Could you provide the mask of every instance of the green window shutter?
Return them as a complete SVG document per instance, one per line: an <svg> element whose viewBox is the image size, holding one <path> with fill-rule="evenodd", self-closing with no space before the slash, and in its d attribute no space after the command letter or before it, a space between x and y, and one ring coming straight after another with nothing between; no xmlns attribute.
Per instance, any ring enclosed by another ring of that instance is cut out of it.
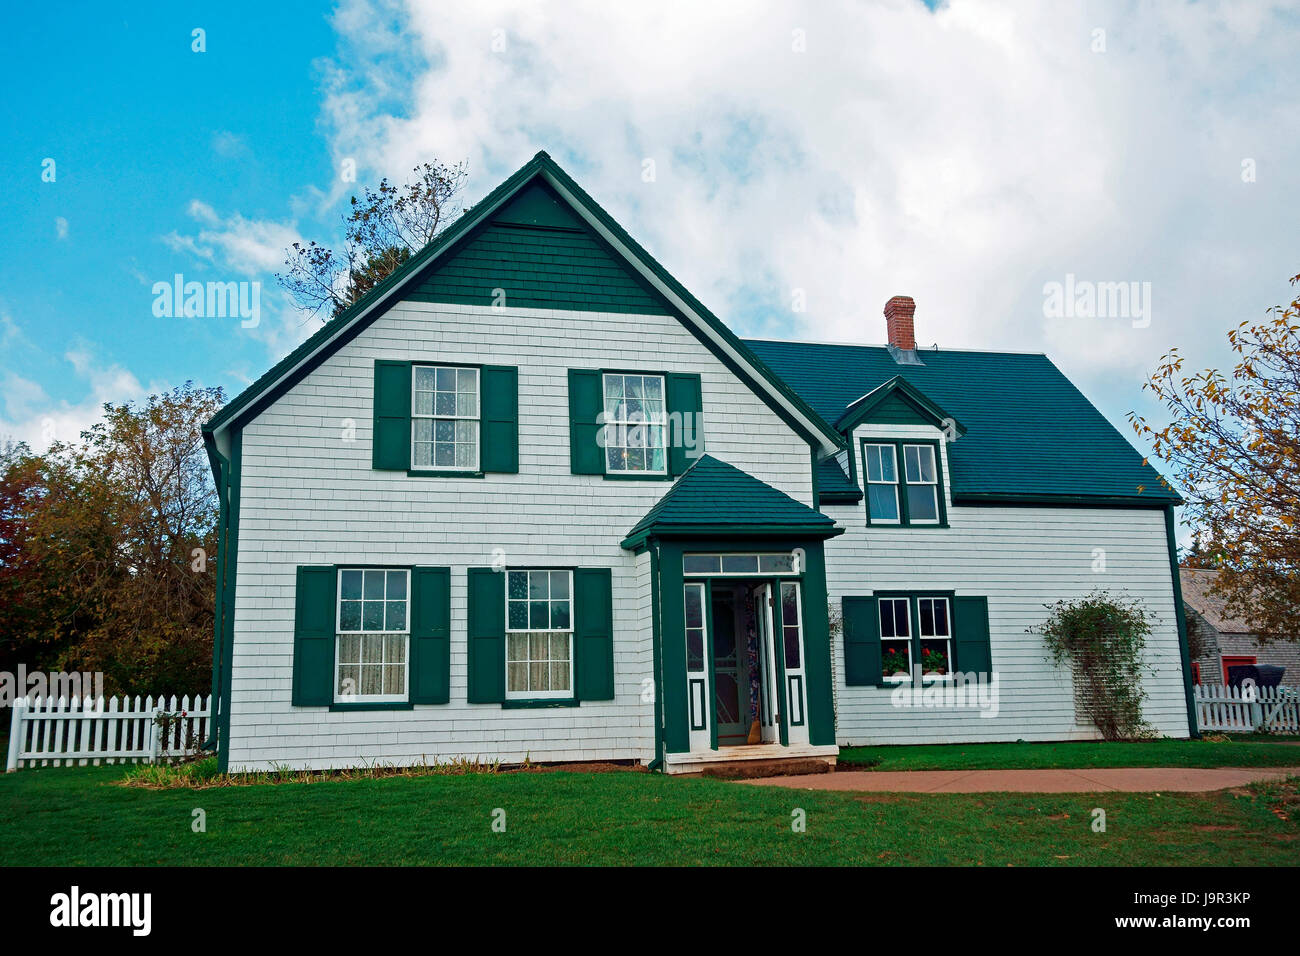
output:
<svg viewBox="0 0 1300 956"><path fill-rule="evenodd" d="M992 672L987 597L954 597L954 632L956 657L955 668L966 673L981 673L988 674Z"/></svg>
<svg viewBox="0 0 1300 956"><path fill-rule="evenodd" d="M845 596L842 600L843 619L842 624L845 658L845 682L851 686L870 686L879 684L882 679L882 659L879 632L879 617L876 598Z"/></svg>
<svg viewBox="0 0 1300 956"><path fill-rule="evenodd" d="M485 472L514 473L519 472L518 457L518 368L505 366L484 366L480 373L481 396L481 470Z"/></svg>
<svg viewBox="0 0 1300 956"><path fill-rule="evenodd" d="M411 646L410 650L409 701L414 704L444 704L450 701L450 568L417 567L412 569L410 619Z"/></svg>
<svg viewBox="0 0 1300 956"><path fill-rule="evenodd" d="M407 471L410 466L411 427L411 364L403 361L376 360L374 376L372 453L372 465L374 469Z"/></svg>
<svg viewBox="0 0 1300 956"><path fill-rule="evenodd" d="M701 381L699 374L669 373L665 381L666 407L672 421L678 426L670 429L668 454L670 473L674 476L680 475L703 453L702 430L700 426L702 408ZM684 447L687 439L692 443L693 448Z"/></svg>
<svg viewBox="0 0 1300 956"><path fill-rule="evenodd" d="M604 451L599 445L597 440L599 429L598 418L603 410L603 395L602 374L597 370L570 369L568 373L571 472L575 474L604 474Z"/></svg>
<svg viewBox="0 0 1300 956"><path fill-rule="evenodd" d="M468 701L476 703L496 703L504 700L505 678L505 574L488 568L468 568L467 575Z"/></svg>
<svg viewBox="0 0 1300 956"><path fill-rule="evenodd" d="M336 613L335 594L336 572L334 567L298 567L296 580L292 702L293 706L329 706L333 700L333 674L335 655L335 629Z"/></svg>
<svg viewBox="0 0 1300 956"><path fill-rule="evenodd" d="M611 570L607 568L579 569L574 572L574 611L575 697L579 700L611 700L615 698L614 683L612 602Z"/></svg>

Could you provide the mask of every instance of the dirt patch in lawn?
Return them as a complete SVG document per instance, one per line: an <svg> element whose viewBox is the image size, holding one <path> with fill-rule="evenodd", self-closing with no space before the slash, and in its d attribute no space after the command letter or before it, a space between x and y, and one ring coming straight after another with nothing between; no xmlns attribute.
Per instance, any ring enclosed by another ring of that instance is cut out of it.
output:
<svg viewBox="0 0 1300 956"><path fill-rule="evenodd" d="M504 772L536 772L540 773L557 772L590 773L633 772L648 772L647 767L639 762L610 762L584 762L545 764L531 764L504 768Z"/></svg>

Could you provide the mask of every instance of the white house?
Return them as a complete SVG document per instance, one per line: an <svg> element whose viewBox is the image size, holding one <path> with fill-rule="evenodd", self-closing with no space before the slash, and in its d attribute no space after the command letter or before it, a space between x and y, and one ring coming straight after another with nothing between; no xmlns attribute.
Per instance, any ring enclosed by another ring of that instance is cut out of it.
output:
<svg viewBox="0 0 1300 956"><path fill-rule="evenodd" d="M219 760L226 769L327 768L477 757L515 761L636 760L676 773L714 762L791 757L834 762L839 744L1095 737L1076 714L1070 673L1049 665L1033 629L1051 602L1105 587L1142 598L1160 622L1149 646L1147 719L1167 736L1190 734L1189 669L1172 560L1172 496L1138 454L1044 356L915 348L911 299L890 300L887 348L740 340L666 271L542 152L398 271L260 378L204 427L222 504L214 683ZM937 702L959 673L980 675L982 697Z"/></svg>

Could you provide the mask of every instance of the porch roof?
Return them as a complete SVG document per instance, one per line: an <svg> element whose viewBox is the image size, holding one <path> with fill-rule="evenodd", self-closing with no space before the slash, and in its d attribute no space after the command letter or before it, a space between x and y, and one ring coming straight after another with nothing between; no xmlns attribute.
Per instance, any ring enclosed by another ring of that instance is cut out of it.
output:
<svg viewBox="0 0 1300 956"><path fill-rule="evenodd" d="M706 454L695 461L627 535L621 546L630 549L640 547L650 535L720 534L725 535L795 535L824 538L842 533L831 518L733 466Z"/></svg>

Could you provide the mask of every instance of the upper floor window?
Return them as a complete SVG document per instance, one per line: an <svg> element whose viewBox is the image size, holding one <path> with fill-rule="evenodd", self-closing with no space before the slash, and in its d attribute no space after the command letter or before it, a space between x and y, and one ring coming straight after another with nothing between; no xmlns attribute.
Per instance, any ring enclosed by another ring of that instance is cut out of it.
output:
<svg viewBox="0 0 1300 956"><path fill-rule="evenodd" d="M664 475L667 470L665 393L664 376L614 373L604 373L603 378L604 402L603 428L606 470L610 474L641 474Z"/></svg>
<svg viewBox="0 0 1300 956"><path fill-rule="evenodd" d="M506 609L506 697L512 699L568 698L573 696L573 653L572 572L568 570L512 570L507 570Z"/></svg>
<svg viewBox="0 0 1300 956"><path fill-rule="evenodd" d="M864 444L863 451L867 504L869 517L872 524L897 524L900 520L897 471L894 444Z"/></svg>
<svg viewBox="0 0 1300 956"><path fill-rule="evenodd" d="M479 468L480 389L479 369L449 366L415 365L412 369L412 441L411 464L412 469L475 471Z"/></svg>
<svg viewBox="0 0 1300 956"><path fill-rule="evenodd" d="M938 524L939 518L938 481L934 445L903 444L905 482L907 487L907 506L909 524Z"/></svg>
<svg viewBox="0 0 1300 956"><path fill-rule="evenodd" d="M339 570L336 638L335 701L348 703L405 701L407 697L407 671L409 628L408 600L410 571L403 569L344 568Z"/></svg>
<svg viewBox="0 0 1300 956"><path fill-rule="evenodd" d="M861 444L868 523L872 525L942 525L946 523L943 492L939 467L937 443L899 441L865 441Z"/></svg>

